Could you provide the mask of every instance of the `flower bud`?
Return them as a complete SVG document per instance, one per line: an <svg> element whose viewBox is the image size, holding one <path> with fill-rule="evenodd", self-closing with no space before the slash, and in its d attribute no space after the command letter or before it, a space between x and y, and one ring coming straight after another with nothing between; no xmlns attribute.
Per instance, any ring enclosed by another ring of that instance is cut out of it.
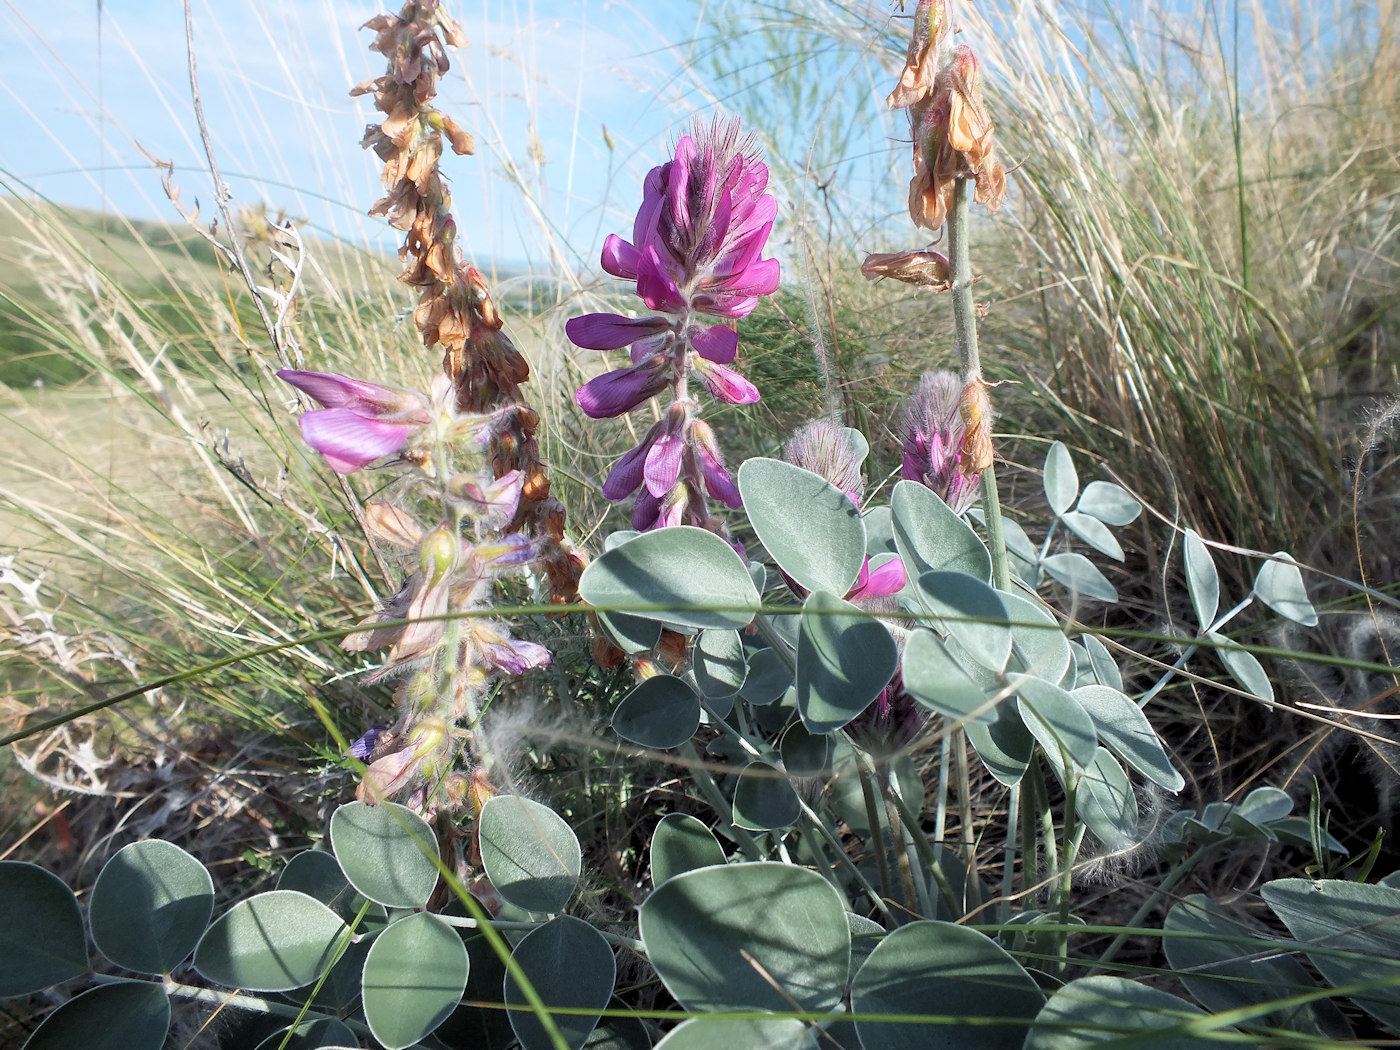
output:
<svg viewBox="0 0 1400 1050"><path fill-rule="evenodd" d="M460 547L459 539L447 525L440 525L425 537L420 548L420 565L424 576L430 587L441 582L454 568Z"/></svg>

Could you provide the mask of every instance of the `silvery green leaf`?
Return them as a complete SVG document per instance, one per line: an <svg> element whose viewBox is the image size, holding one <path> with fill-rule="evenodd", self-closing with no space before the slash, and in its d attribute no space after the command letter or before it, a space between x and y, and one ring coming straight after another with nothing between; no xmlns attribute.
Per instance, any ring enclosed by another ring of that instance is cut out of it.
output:
<svg viewBox="0 0 1400 1050"><path fill-rule="evenodd" d="M1141 511L1141 504L1125 490L1114 483L1102 481L1092 481L1085 487L1077 505L1077 509L1098 519L1106 524L1119 527L1127 525L1136 519Z"/></svg>
<svg viewBox="0 0 1400 1050"><path fill-rule="evenodd" d="M1099 746L1079 782L1079 802L1077 813L1091 832L1110 850L1121 850L1130 847L1136 839L1138 816L1136 797L1126 773L1106 748Z"/></svg>
<svg viewBox="0 0 1400 1050"><path fill-rule="evenodd" d="M815 591L805 602L797 651L796 698L799 714L810 732L821 734L841 728L862 712L885 688L898 666L898 649L886 626L871 615L827 592Z"/></svg>
<svg viewBox="0 0 1400 1050"><path fill-rule="evenodd" d="M1002 520L1004 542L1009 552L1027 564L1033 565L1038 559L1039 553L1022 526L1017 521L1004 516Z"/></svg>
<svg viewBox="0 0 1400 1050"><path fill-rule="evenodd" d="M1124 553L1120 544L1105 524L1097 518L1077 511L1068 511L1060 517L1064 524L1079 538L1100 552L1120 562L1124 560Z"/></svg>
<svg viewBox="0 0 1400 1050"><path fill-rule="evenodd" d="M891 496L892 527L898 550L911 580L929 570L954 570L966 572L984 581L991 579L991 559L986 547L970 526L929 489L905 478L897 483Z"/></svg>
<svg viewBox="0 0 1400 1050"><path fill-rule="evenodd" d="M1066 552L1048 556L1041 562L1041 566L1047 574L1080 596L1115 603L1118 599L1115 588L1089 559L1077 553Z"/></svg>
<svg viewBox="0 0 1400 1050"><path fill-rule="evenodd" d="M1088 656L1093 675L1098 683L1122 691L1123 681L1120 670L1108 649L1100 639L1093 635L1085 634L1081 638Z"/></svg>
<svg viewBox="0 0 1400 1050"><path fill-rule="evenodd" d="M1303 943L1312 963L1329 983L1337 987L1389 980L1380 986L1350 997L1389 1029L1400 1029L1400 890L1341 880L1282 879L1264 884L1260 894L1297 940Z"/></svg>
<svg viewBox="0 0 1400 1050"><path fill-rule="evenodd" d="M691 526L677 526L645 533L601 555L584 570L579 583L579 595L593 607L611 610L621 609L643 618L695 628L739 629L748 626L761 601L746 567L728 543L713 533Z"/></svg>
<svg viewBox="0 0 1400 1050"><path fill-rule="evenodd" d="M614 731L625 740L646 748L662 750L678 747L693 737L699 726L701 710L699 696L685 681L675 676L661 674L644 679L614 709L611 723Z"/></svg>
<svg viewBox="0 0 1400 1050"><path fill-rule="evenodd" d="M1268 701L1274 701L1274 693L1268 675L1256 657L1225 636L1217 632L1210 632L1207 637L1215 645L1217 654L1231 675L1246 692Z"/></svg>
<svg viewBox="0 0 1400 1050"><path fill-rule="evenodd" d="M752 831L769 831L788 827L797 821L801 814L800 802L786 775L771 763L753 760L740 774L735 786L732 819L736 826Z"/></svg>
<svg viewBox="0 0 1400 1050"><path fill-rule="evenodd" d="M1063 515L1073 504L1078 492L1079 483L1076 470L1069 450L1063 443L1057 441L1050 446L1045 459L1043 483L1045 493L1051 509L1057 515Z"/></svg>
<svg viewBox="0 0 1400 1050"><path fill-rule="evenodd" d="M695 645L692 660L697 682L706 698L711 700L734 696L741 689L747 674L747 661L742 642L737 632L709 630L702 632Z"/></svg>
<svg viewBox="0 0 1400 1050"><path fill-rule="evenodd" d="M1209 550L1196 531L1187 529L1184 536L1184 555L1188 589L1201 631L1208 631L1213 625L1218 606L1220 593L1218 574Z"/></svg>
<svg viewBox="0 0 1400 1050"><path fill-rule="evenodd" d="M844 897L817 872L785 863L738 863L702 868L675 875L656 888L639 909L639 932L649 958L667 989L686 1009L702 1013L746 1009L825 1011L835 1008L844 994L852 945Z"/></svg>
<svg viewBox="0 0 1400 1050"><path fill-rule="evenodd" d="M1119 690L1103 685L1092 685L1075 689L1071 695L1087 711L1094 723L1101 742L1118 754L1130 767L1173 793L1181 790L1185 783L1182 776L1172 765L1159 739L1142 710L1128 697Z"/></svg>
<svg viewBox="0 0 1400 1050"><path fill-rule="evenodd" d="M915 582L916 594L925 611L936 619L944 632L952 637L976 660L993 671L1000 671L1005 667L1011 651L1012 637L1006 605L1001 595L988 584L968 573L956 571L932 571L921 574Z"/></svg>
<svg viewBox="0 0 1400 1050"><path fill-rule="evenodd" d="M736 478L748 518L760 541L780 568L808 592L820 589L843 595L854 585L865 557L866 537L858 509L846 494L817 474L781 460L753 457L742 464Z"/></svg>
<svg viewBox="0 0 1400 1050"><path fill-rule="evenodd" d="M1038 678L1028 677L1018 683L1016 706L1026 727L1044 749L1047 759L1066 785L1072 783L1078 772L1092 761L1098 744L1096 729L1090 716L1071 694L1055 685Z"/></svg>
<svg viewBox="0 0 1400 1050"><path fill-rule="evenodd" d="M1287 552L1280 551L1273 554L1273 559L1263 563L1256 577L1253 588L1254 594L1270 608L1280 615L1301 625L1311 627L1318 623L1317 613L1308 598L1306 588L1297 564Z"/></svg>
<svg viewBox="0 0 1400 1050"><path fill-rule="evenodd" d="M997 717L982 688L948 651L943 642L928 628L917 628L906 641L902 664L905 690L920 704L958 723L973 721L992 723Z"/></svg>

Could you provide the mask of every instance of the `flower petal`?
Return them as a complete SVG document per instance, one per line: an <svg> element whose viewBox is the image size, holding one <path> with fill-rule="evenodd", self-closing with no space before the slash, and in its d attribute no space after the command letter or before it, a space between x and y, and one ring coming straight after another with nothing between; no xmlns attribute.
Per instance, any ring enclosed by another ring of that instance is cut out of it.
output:
<svg viewBox="0 0 1400 1050"><path fill-rule="evenodd" d="M386 422L362 416L347 408L330 408L305 412L298 422L306 443L323 455L332 469L341 474L352 473L379 459L399 452L415 429L412 425Z"/></svg>
<svg viewBox="0 0 1400 1050"><path fill-rule="evenodd" d="M679 476L685 443L680 433L668 428L659 435L646 455L644 473L647 489L658 498L668 492L675 484Z"/></svg>
<svg viewBox="0 0 1400 1050"><path fill-rule="evenodd" d="M734 360L738 343L738 334L732 329L722 324L706 328L691 327L688 331L692 348L702 357L717 364L729 364Z"/></svg>
<svg viewBox="0 0 1400 1050"><path fill-rule="evenodd" d="M487 643L482 647L488 660L498 669L508 674L519 675L531 669L549 666L553 660L549 650L542 645L532 642L515 639L507 635L498 642Z"/></svg>
<svg viewBox="0 0 1400 1050"><path fill-rule="evenodd" d="M630 411L664 389L667 384L666 374L649 362L644 364L608 372L588 382L575 393L575 402L593 419L616 417Z"/></svg>
<svg viewBox="0 0 1400 1050"><path fill-rule="evenodd" d="M742 498L731 476L720 459L702 442L697 442L695 447L708 494L713 498L722 502L731 509L738 509L742 504Z"/></svg>
<svg viewBox="0 0 1400 1050"><path fill-rule="evenodd" d="M643 483L645 463L647 454L660 431L661 424L655 424L640 443L621 457L611 470L602 488L603 496L612 501L619 501L636 490Z"/></svg>
<svg viewBox="0 0 1400 1050"><path fill-rule="evenodd" d="M641 255L638 271L637 292L651 309L672 313L681 313L687 304L674 279L664 266L654 246L648 245Z"/></svg>
<svg viewBox="0 0 1400 1050"><path fill-rule="evenodd" d="M709 392L714 396L731 404L746 404L756 402L760 399L760 392L751 382L737 372L722 365L712 363L702 359L695 362L696 369Z"/></svg>
<svg viewBox="0 0 1400 1050"><path fill-rule="evenodd" d="M606 272L616 277L632 280L637 278L638 265L641 253L637 247L615 234L609 234L605 240L601 255L601 265Z"/></svg>
<svg viewBox="0 0 1400 1050"><path fill-rule="evenodd" d="M571 318L566 323L566 333L571 342L582 348L604 351L617 349L630 345L638 340L662 331L670 325L667 319L659 317L629 318L622 315L609 313L594 313Z"/></svg>
<svg viewBox="0 0 1400 1050"><path fill-rule="evenodd" d="M870 568L870 558L866 557L855 585L846 596L846 601L854 601L861 598L875 598L891 596L902 590L907 581L906 571L901 559L894 558L881 565L872 572Z"/></svg>
<svg viewBox="0 0 1400 1050"><path fill-rule="evenodd" d="M378 384L341 375L288 369L277 371L279 377L310 396L327 409L347 408L372 417L384 416L423 409L423 399L416 395L392 389Z"/></svg>

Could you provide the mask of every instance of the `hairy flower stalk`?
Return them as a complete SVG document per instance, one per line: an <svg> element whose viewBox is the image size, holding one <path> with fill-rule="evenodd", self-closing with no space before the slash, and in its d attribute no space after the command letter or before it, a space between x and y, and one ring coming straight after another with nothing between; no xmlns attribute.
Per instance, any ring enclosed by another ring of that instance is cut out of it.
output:
<svg viewBox="0 0 1400 1050"><path fill-rule="evenodd" d="M555 600L572 599L582 565L565 541L563 508L551 497L534 438L538 417L520 398L530 368L508 338L481 275L460 260L449 192L438 169L445 139L459 155L472 152L471 136L431 106L438 78L449 68L444 43L464 45L460 30L434 0L419 0L366 23L377 34L371 46L389 59L386 74L355 88L354 94L372 93L383 120L363 137L384 163L385 195L371 210L405 233L400 280L420 290L413 318L426 346L444 348L443 367L425 394L332 374L285 370L278 374L322 406L301 416L302 436L342 475L379 463L408 471L402 490L420 510L374 500L365 507L365 523L372 539L400 552L407 576L398 590L341 643L346 651L384 653L369 679L394 681L397 718L391 726L368 731L349 750L367 766L356 796L369 803L395 798L430 816L443 811L463 816L479 806L491 763L475 730L486 695L499 680L547 665L552 656L542 645L513 637L508 625L490 615L499 580L526 567L543 571ZM475 861L451 819L437 822L445 857L456 856L466 876ZM471 772L456 769L464 749Z"/></svg>
<svg viewBox="0 0 1400 1050"><path fill-rule="evenodd" d="M972 200L996 211L1006 193L1006 174L996 155L993 125L983 100L981 67L970 46L948 47L953 33L951 0L920 0L914 13L914 28L899 81L886 100L889 108L908 108L914 169L909 188L909 213L915 226L936 232L948 225L949 257L925 250L869 255L861 271L870 279L885 277L952 293L956 340L965 371L954 417L952 388L958 381L948 373L925 376L906 414L904 476L927 484L960 513L973 503L975 485L980 481L996 586L1007 589L1010 583L993 462L990 401L981 367L967 238L967 211Z"/></svg>
<svg viewBox="0 0 1400 1050"><path fill-rule="evenodd" d="M524 479L514 527L541 542L541 563L554 601L572 600L582 564L565 539L563 506L550 496L550 482L541 464L535 435L540 417L523 403L520 387L529 377L530 367L508 336L481 273L461 260L450 195L439 170L444 138L459 156L473 153L473 137L432 106L438 78L450 68L444 43L459 47L467 45L458 24L443 11L438 0L409 0L398 15L383 14L365 24L377 34L370 46L389 60L385 75L355 86L351 95L372 94L384 121L367 129L362 143L382 159L385 194L370 210L406 234L400 256L406 266L398 279L420 291L413 318L426 347L442 346L444 373L452 380L459 410L477 414L509 408L513 416L493 434L488 461L497 478L516 471Z"/></svg>
<svg viewBox="0 0 1400 1050"><path fill-rule="evenodd" d="M749 315L760 297L777 290L781 270L776 260L760 259L776 214L776 200L765 191L769 172L736 120L697 125L677 143L673 160L652 169L645 181L643 202L635 220L631 242L610 234L602 250L602 266L611 275L631 281L648 311L639 318L600 312L572 318L565 327L570 340L580 348L604 351L629 348L631 364L596 377L577 390L575 401L593 419L616 417L632 411L653 397L669 392L669 404L638 445L621 458L605 480L603 494L618 502L636 492L631 521L639 531L686 523L725 534L722 522L710 512L707 496L733 509L740 506L740 495L724 463L712 428L699 418L701 404L692 393L691 379L698 379L713 398L735 405L758 401L759 391L733 368L739 336L726 322Z"/></svg>

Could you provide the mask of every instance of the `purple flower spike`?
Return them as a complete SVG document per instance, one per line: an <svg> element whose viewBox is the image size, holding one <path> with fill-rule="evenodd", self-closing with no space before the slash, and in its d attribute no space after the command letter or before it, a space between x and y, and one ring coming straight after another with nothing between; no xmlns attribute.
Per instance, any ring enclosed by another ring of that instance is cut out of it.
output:
<svg viewBox="0 0 1400 1050"><path fill-rule="evenodd" d="M381 458L399 453L416 433L432 421L427 400L419 395L340 375L285 369L276 374L308 395L325 407L303 413L299 421L303 437L310 446L323 455L332 469L341 474L352 473Z"/></svg>
<svg viewBox="0 0 1400 1050"><path fill-rule="evenodd" d="M724 531L707 508L706 495L736 509L740 496L707 427L702 431L689 377L693 371L712 396L733 405L759 401L759 389L730 367L737 355L738 335L731 326L700 324L698 314L737 320L751 313L760 297L778 289L781 269L777 260L761 258L777 213L776 199L766 191L769 175L750 137L743 134L736 120L698 124L678 141L672 159L648 172L630 240L609 235L602 248L601 267L610 274L631 281L652 315L635 319L619 314L590 314L570 320L565 331L577 346L603 350L628 348L633 365L594 379L576 393L576 401L593 419L622 415L668 385L675 393L666 418L614 466L603 487L604 496L617 501L637 491L632 517L634 528L645 530L683 523Z"/></svg>
<svg viewBox="0 0 1400 1050"><path fill-rule="evenodd" d="M945 371L924 373L915 393L906 407L902 429L904 434L902 477L927 486L960 515L977 500L980 471L964 471L964 445L967 429L960 410L965 385L955 374Z"/></svg>
<svg viewBox="0 0 1400 1050"><path fill-rule="evenodd" d="M592 419L610 418L624 414L667 388L669 378L665 371L650 362L606 373L588 382L575 393L575 401Z"/></svg>

